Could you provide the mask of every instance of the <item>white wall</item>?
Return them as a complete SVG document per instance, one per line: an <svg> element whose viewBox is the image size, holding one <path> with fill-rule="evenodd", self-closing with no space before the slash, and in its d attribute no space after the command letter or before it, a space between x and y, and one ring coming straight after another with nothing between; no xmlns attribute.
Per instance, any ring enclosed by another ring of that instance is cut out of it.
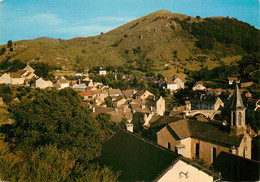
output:
<svg viewBox="0 0 260 182"><path fill-rule="evenodd" d="M168 182L172 181L177 182L211 182L213 181L213 177L208 175L208 174L200 170L195 167L190 165L183 161L179 160L171 169L158 180L160 182ZM185 173L186 175L182 174Z"/></svg>

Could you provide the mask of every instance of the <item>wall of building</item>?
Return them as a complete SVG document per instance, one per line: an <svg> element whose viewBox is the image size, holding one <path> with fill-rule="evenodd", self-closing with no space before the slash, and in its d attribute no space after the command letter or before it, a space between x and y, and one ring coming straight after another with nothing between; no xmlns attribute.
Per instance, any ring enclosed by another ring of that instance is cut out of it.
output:
<svg viewBox="0 0 260 182"><path fill-rule="evenodd" d="M251 159L251 143L252 139L247 133L242 140L242 141L238 149L237 150L237 155L250 159Z"/></svg>
<svg viewBox="0 0 260 182"><path fill-rule="evenodd" d="M192 138L191 141L191 158L195 157L196 155L196 143L199 143L199 158L203 158L207 165L210 165L213 161L213 154L212 156L213 147L217 148L216 149L216 156L218 156L221 151L229 152L230 150L230 148L228 147L221 146L207 142Z"/></svg>
<svg viewBox="0 0 260 182"><path fill-rule="evenodd" d="M179 160L174 166L161 177L158 181L161 182L167 182L171 181L178 182L196 182L194 181L201 182L211 182L213 181L213 177L202 171L193 166L190 165L183 161Z"/></svg>

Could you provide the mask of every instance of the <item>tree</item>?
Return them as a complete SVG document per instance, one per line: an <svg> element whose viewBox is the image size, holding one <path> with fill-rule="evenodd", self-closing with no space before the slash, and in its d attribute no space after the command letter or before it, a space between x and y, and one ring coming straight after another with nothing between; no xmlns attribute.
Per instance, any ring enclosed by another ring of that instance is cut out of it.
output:
<svg viewBox="0 0 260 182"><path fill-rule="evenodd" d="M4 48L3 46L0 51L0 56L4 54L6 50L5 46Z"/></svg>
<svg viewBox="0 0 260 182"><path fill-rule="evenodd" d="M7 48L13 47L12 46L12 41L10 40L8 40L7 44Z"/></svg>
<svg viewBox="0 0 260 182"><path fill-rule="evenodd" d="M196 16L196 19L200 20L202 18L200 16Z"/></svg>
<svg viewBox="0 0 260 182"><path fill-rule="evenodd" d="M104 131L106 128L102 129L97 121L91 116L90 112L80 105L80 99L75 91L71 89L64 89L60 91L52 90L53 91L40 90L33 95L31 99L28 98L22 99L23 100L10 108L11 112L15 121L11 128L9 133L6 133L6 138L9 143L13 145L14 150L22 151L28 153L35 150L41 146L52 144L57 145L58 148L63 150L67 149L76 153L81 161L88 161L98 155L100 151L102 142L105 138L109 136L107 133L112 133Z"/></svg>

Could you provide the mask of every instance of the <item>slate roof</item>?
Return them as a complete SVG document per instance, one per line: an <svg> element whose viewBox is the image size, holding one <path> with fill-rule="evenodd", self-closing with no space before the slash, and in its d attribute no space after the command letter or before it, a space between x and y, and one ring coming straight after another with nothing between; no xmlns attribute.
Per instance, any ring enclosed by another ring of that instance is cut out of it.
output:
<svg viewBox="0 0 260 182"><path fill-rule="evenodd" d="M233 154L225 152L222 151L218 156L213 164L214 169L217 171L221 172L221 174L223 181L259 181L260 179L260 165L259 161L256 161L252 160Z"/></svg>
<svg viewBox="0 0 260 182"><path fill-rule="evenodd" d="M234 110L246 109L243 103L243 102L240 92L238 85L236 83L236 87L232 97L232 100L231 109Z"/></svg>
<svg viewBox="0 0 260 182"><path fill-rule="evenodd" d="M238 136L234 136L230 135L228 131L226 126L218 125L214 125L209 123L196 121L194 120L184 119L178 121L169 123L167 126L168 131L171 133L175 133L179 140L180 139L184 139L190 137L201 139L205 141L210 141L208 142L221 144L229 147L234 146L238 147L243 139L243 135Z"/></svg>
<svg viewBox="0 0 260 182"><path fill-rule="evenodd" d="M116 97L116 99L112 102L117 102L123 99L124 99L124 97L120 95Z"/></svg>
<svg viewBox="0 0 260 182"><path fill-rule="evenodd" d="M129 132L125 130L120 130L107 141L103 144L102 153L100 159L100 163L107 166L111 167L115 171L121 171L121 175L119 177L118 181L151 181L158 180L159 177L165 173L162 173L170 169L172 165L179 160L182 160L186 162L191 164L196 167L211 175L215 174L199 165L194 163L190 160L183 157L167 149L160 146L153 142Z"/></svg>
<svg viewBox="0 0 260 182"><path fill-rule="evenodd" d="M164 125L168 125L167 124L172 122L175 121L179 120L179 118L171 116L163 115L165 116L162 116L152 123L150 127L155 127Z"/></svg>
<svg viewBox="0 0 260 182"><path fill-rule="evenodd" d="M136 96L140 96L144 94L146 91L147 90L143 90L139 91L135 94Z"/></svg>
<svg viewBox="0 0 260 182"><path fill-rule="evenodd" d="M109 93L107 94L112 95L116 95L117 94L121 95L122 93L120 89L110 89L106 91Z"/></svg>
<svg viewBox="0 0 260 182"><path fill-rule="evenodd" d="M124 90L126 91L122 91L122 92L126 98L132 98L135 92L135 90Z"/></svg>

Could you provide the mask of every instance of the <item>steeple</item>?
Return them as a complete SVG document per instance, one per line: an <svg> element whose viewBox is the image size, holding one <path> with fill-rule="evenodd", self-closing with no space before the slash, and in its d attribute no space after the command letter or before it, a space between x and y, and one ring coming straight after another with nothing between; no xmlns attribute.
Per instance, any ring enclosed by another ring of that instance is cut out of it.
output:
<svg viewBox="0 0 260 182"><path fill-rule="evenodd" d="M231 108L231 123L230 121L231 133L233 135L239 135L244 134L246 130L245 117L245 112L246 108L243 103L243 102L238 85L236 83L236 87L233 94Z"/></svg>
<svg viewBox="0 0 260 182"><path fill-rule="evenodd" d="M234 91L232 101L231 110L236 110L234 111L246 109L246 107L244 106L242 98L240 92L238 85L237 83L236 86L236 87Z"/></svg>

